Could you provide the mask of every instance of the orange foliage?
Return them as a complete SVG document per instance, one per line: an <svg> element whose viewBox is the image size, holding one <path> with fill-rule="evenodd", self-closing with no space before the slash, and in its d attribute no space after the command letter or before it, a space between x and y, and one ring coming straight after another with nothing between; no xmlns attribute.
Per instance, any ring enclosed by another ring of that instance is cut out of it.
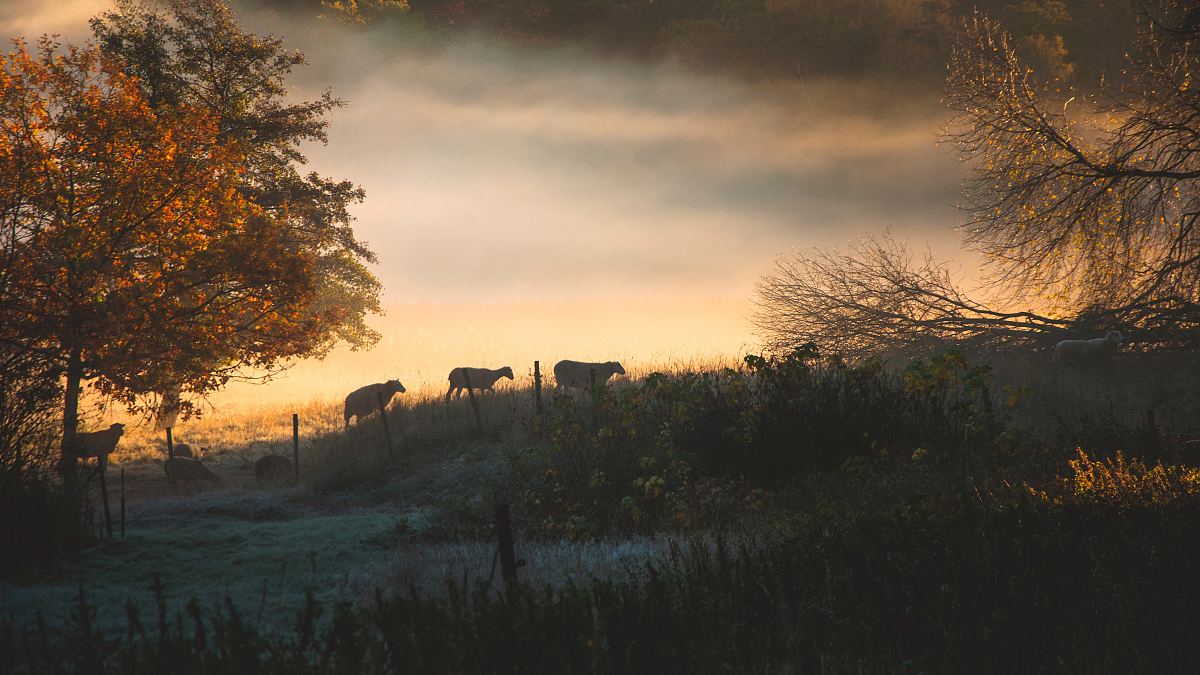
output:
<svg viewBox="0 0 1200 675"><path fill-rule="evenodd" d="M157 389L183 372L191 391L203 392L220 385L241 365L267 366L314 349L329 317L306 310L313 301L318 256L293 240L285 226L242 196L238 188L246 166L246 149L235 139L221 138L214 116L192 106L151 107L133 77L95 47L61 47L44 38L34 54L22 43L0 60L0 243L0 308L5 318L1 338L43 355L67 374L66 436L72 435L80 381L92 378L100 389L132 405L137 394Z"/></svg>

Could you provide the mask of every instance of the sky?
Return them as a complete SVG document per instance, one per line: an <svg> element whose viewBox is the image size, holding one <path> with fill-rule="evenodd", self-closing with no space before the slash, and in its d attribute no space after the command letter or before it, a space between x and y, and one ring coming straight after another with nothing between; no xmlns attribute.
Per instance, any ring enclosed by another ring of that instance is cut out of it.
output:
<svg viewBox="0 0 1200 675"><path fill-rule="evenodd" d="M889 229L917 250L929 246L942 260L956 257L960 214L953 208L963 173L947 149L937 146L937 130L944 116L936 92L900 95L888 83L816 79L753 83L664 63L641 63L574 50L506 46L480 34L434 37L393 25L356 26L332 19L298 19L235 5L248 28L280 36L310 59L292 82L294 96L312 98L328 87L348 104L331 115L330 144L306 148L311 169L364 186L368 199L353 209L358 233L377 253L387 315L371 321L384 335L376 349L353 354L340 349L324 362L305 361L265 388L234 387L213 402L338 396L362 383L390 378L435 387L455 365L511 366L525 372L534 360L622 358L635 363L705 359L758 351L750 323L755 282L779 255L798 249L845 246L852 238ZM58 33L74 41L87 40L87 19L109 5L97 0L0 0L0 35Z"/></svg>

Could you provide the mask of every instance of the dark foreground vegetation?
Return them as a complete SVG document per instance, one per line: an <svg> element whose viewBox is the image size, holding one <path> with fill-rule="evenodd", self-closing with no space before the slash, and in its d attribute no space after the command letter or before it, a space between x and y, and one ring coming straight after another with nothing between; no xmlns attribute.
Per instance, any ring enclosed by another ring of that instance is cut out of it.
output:
<svg viewBox="0 0 1200 675"><path fill-rule="evenodd" d="M676 556L666 565L648 565L625 581L600 580L557 588L452 588L441 598L401 595L360 610L340 604L319 631L316 606L298 616L293 634L272 637L255 630L232 605L205 609L189 604L186 616L141 617L131 609L128 636L116 640L92 628L83 595L77 619L61 643L34 629L5 635L6 669L57 672L777 672L781 670L851 672L1193 672L1196 663L1187 643L1197 628L1195 506L1018 503L991 506L933 496L879 512L817 522L811 518L786 522L767 544L717 542L715 551Z"/></svg>
<svg viewBox="0 0 1200 675"><path fill-rule="evenodd" d="M407 420L406 464L419 463L462 444L485 442L504 455L503 470L475 490L513 500L514 517L527 538L591 538L622 533L667 534L681 541L668 556L618 575L556 586L448 583L440 593L388 587L360 606L306 607L286 635L259 629L230 601L215 607L194 602L181 611L129 606L123 635L96 625L83 588L74 619L64 628L5 625L0 641L4 669L33 672L341 672L414 670L424 672L1025 672L1188 672L1196 665L1187 643L1200 622L1194 579L1200 567L1200 472L1192 468L1196 425L1180 415L1195 399L1154 404L1148 396L1167 381L1187 388L1196 365L1133 355L1098 372L997 373L950 353L895 369L822 360L811 347L780 359L748 358L743 368L651 375L611 390L557 397L535 418L529 390L484 397L484 427L476 431L466 399L448 405L431 401L391 412L396 426ZM490 501L467 501L427 537L486 537ZM359 449L358 477L341 474L336 481L371 480L378 442L367 428L347 435ZM1073 441L1091 434L1119 440L1124 449L1075 450ZM1073 394L1108 387L1110 409ZM1018 376L1037 388L1001 384ZM1048 419L1057 436L1038 429Z"/></svg>

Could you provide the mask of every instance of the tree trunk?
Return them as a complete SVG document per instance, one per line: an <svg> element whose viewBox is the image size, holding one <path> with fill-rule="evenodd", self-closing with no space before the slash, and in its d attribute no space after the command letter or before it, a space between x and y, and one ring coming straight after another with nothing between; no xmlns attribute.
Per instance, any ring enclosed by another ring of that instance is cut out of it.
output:
<svg viewBox="0 0 1200 675"><path fill-rule="evenodd" d="M65 486L69 489L74 486L77 476L77 460L72 450L78 424L78 411L82 377L82 359L80 347L73 347L70 352L66 372L66 384L64 401L63 434L61 450L60 469Z"/></svg>

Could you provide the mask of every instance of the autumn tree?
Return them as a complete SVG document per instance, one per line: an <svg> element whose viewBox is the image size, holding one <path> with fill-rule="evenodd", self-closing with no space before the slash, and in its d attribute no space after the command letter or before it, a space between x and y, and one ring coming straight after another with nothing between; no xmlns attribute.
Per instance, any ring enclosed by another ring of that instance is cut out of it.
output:
<svg viewBox="0 0 1200 675"><path fill-rule="evenodd" d="M69 450L77 425L81 385L88 380L118 398L146 390L157 379L162 363L195 368L214 362L266 367L322 347L331 318L313 310L320 259L313 252L292 245L288 231L240 193L247 153L238 139L222 137L215 118L204 109L186 105L150 106L137 79L125 72L123 64L91 47L61 47L44 38L33 55L20 43L4 58L0 79L0 248L6 253L0 276L0 339L6 347L34 357L63 382L63 472L69 483L75 469Z"/></svg>
<svg viewBox="0 0 1200 675"><path fill-rule="evenodd" d="M769 343L778 348L818 339L867 353L920 342L959 344L1034 343L1121 327L1144 346L1193 346L1200 333L1200 99L1192 78L1200 69L1200 10L1187 3L1165 0L1142 18L1138 41L1122 77L1109 79L1086 91L1076 89L1058 75L1041 76L1023 63L1014 41L997 22L976 14L965 22L950 63L946 101L954 113L946 136L973 170L963 206L970 219L962 227L967 248L983 257L989 283L972 294L963 291L942 266L914 260L903 247L887 241L869 242L848 254L807 253L781 263L760 285L759 325Z"/></svg>
<svg viewBox="0 0 1200 675"><path fill-rule="evenodd" d="M366 314L379 312L379 283L366 267L377 260L371 251L355 238L349 207L363 199L363 191L350 182L302 172L306 159L300 149L304 142L327 142L327 112L343 104L327 91L315 100L293 101L287 98L287 78L305 60L302 54L284 49L281 39L256 35L244 30L223 0L173 0L165 12L144 3L122 0L114 10L92 20L93 33L105 52L125 62L127 71L136 76L151 107L169 109L185 103L205 111L215 123L219 140L236 144L243 152L236 192L278 233L277 245L290 255L312 256L313 298L295 309L320 328L308 346L308 354L320 356L341 341L355 348L371 345L379 338L365 323ZM240 345L232 341L224 354L213 354L213 361L171 364L160 373L154 391L162 391L183 379L186 392L203 391L238 373Z"/></svg>

